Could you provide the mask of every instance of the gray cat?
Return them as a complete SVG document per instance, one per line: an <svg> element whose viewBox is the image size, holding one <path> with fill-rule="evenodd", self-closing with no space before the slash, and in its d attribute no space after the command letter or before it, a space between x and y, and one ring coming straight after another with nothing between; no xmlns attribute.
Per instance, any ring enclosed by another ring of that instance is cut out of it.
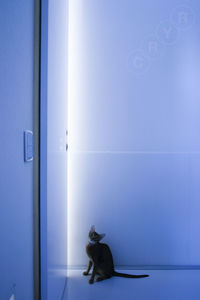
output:
<svg viewBox="0 0 200 300"><path fill-rule="evenodd" d="M91 285L94 281L95 275L99 275L96 280L97 281L101 281L112 277L113 276L123 277L130 278L142 278L150 276L148 275L133 275L121 273L119 273L114 270L114 266L112 254L110 249L108 245L100 242L105 235L106 234L99 234L95 232L95 228L96 227L92 226L89 232L89 238L90 240L86 247L86 252L89 258L89 262L87 270L82 274L84 275L88 275L90 270L93 264L93 269L91 277L89 281Z"/></svg>

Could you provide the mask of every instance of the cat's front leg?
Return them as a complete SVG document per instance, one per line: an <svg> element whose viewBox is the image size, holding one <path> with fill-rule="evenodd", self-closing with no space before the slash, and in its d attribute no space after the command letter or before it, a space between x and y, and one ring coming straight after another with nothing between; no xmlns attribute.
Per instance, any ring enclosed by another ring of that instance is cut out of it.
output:
<svg viewBox="0 0 200 300"><path fill-rule="evenodd" d="M95 265L94 265L91 277L89 281L90 284L93 284L94 282L94 278L96 274L96 269Z"/></svg>
<svg viewBox="0 0 200 300"><path fill-rule="evenodd" d="M83 273L84 276L87 276L88 275L90 270L92 266L92 262L90 259L89 262L87 270L84 272Z"/></svg>

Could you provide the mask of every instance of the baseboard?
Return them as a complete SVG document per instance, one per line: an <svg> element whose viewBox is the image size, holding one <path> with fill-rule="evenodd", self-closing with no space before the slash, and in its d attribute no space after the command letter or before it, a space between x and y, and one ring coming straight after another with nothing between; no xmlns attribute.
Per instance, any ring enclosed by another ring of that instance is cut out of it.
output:
<svg viewBox="0 0 200 300"><path fill-rule="evenodd" d="M119 265L114 267L117 269L120 270L200 270L200 265L134 265ZM80 270L85 269L88 267L85 265L70 265L66 266L66 269L71 270Z"/></svg>

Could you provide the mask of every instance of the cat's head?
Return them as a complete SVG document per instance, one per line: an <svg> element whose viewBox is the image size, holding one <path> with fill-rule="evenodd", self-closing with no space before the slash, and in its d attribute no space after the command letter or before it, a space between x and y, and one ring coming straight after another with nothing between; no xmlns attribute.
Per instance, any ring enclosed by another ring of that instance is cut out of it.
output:
<svg viewBox="0 0 200 300"><path fill-rule="evenodd" d="M89 238L91 242L96 243L100 241L105 235L106 234L98 234L95 230L95 226L93 225L90 230L89 233Z"/></svg>

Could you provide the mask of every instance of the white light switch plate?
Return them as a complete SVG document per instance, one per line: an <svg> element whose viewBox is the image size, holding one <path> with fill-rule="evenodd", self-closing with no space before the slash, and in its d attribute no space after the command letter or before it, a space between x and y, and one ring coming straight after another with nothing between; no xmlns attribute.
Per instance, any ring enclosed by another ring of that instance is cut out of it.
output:
<svg viewBox="0 0 200 300"><path fill-rule="evenodd" d="M13 293L9 299L10 300L14 300L15 298L14 299L14 295Z"/></svg>

